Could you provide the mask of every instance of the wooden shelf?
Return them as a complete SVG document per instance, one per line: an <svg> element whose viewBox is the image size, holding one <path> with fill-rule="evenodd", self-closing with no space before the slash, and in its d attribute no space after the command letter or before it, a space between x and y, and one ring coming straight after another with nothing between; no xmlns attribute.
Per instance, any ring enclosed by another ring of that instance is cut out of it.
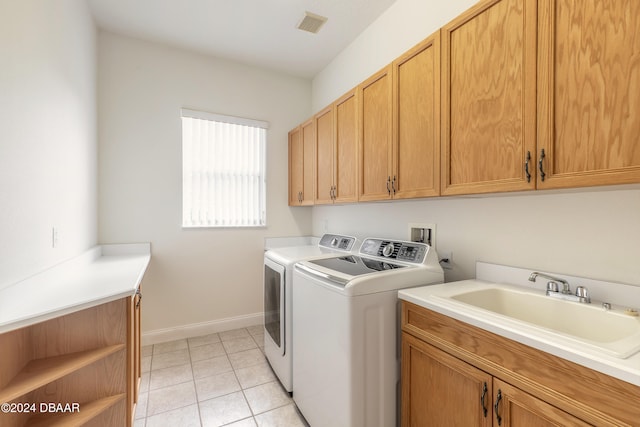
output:
<svg viewBox="0 0 640 427"><path fill-rule="evenodd" d="M125 398L125 394L118 394L80 405L80 412L66 413L54 415L49 414L32 417L26 424L27 427L65 427L80 426L99 415L106 410L114 406Z"/></svg>
<svg viewBox="0 0 640 427"><path fill-rule="evenodd" d="M40 359L33 360L26 365L0 392L0 402L9 402L17 398L93 363L119 351L125 349L125 344L117 344L96 349Z"/></svg>

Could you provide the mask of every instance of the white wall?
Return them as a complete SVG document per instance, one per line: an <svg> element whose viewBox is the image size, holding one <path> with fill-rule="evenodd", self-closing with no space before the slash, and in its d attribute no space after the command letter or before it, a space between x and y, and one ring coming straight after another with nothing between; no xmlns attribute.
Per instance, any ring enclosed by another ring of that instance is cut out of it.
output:
<svg viewBox="0 0 640 427"><path fill-rule="evenodd" d="M475 261L479 260L522 267L640 285L640 191L637 186L610 189L602 188L568 192L551 192L547 191L479 197L448 197L401 202L369 203L313 208L313 233L318 234L328 231L355 235L362 238L372 236L407 239L409 222L437 223L437 248L441 251L453 251L454 270L444 272L447 281L474 277ZM453 0L445 2L426 2L419 0L399 0L317 76L313 82L313 111L317 110L360 82L475 3L475 0Z"/></svg>
<svg viewBox="0 0 640 427"><path fill-rule="evenodd" d="M472 198L456 197L372 203L339 206L313 207L314 234L324 233L325 227L332 232L354 234L358 237L386 237L408 240L408 223L435 223L437 228L436 246L439 252L452 252L454 269L445 271L445 281L459 280L474 277L475 261L481 261L640 285L640 250L637 245L640 240L640 189L625 189L615 188L608 191L554 192L544 191Z"/></svg>
<svg viewBox="0 0 640 427"><path fill-rule="evenodd" d="M308 208L290 209L287 205L287 132L310 115L311 91L310 81L116 35L100 32L98 89L99 97L99 239L101 243L148 241L152 242L152 260L144 281L143 328L146 332L237 317L262 312L262 262L265 237L305 235L311 232L311 215ZM181 107L268 121L271 125L268 134L267 217L268 227L259 229L181 229L181 128L179 112Z"/></svg>
<svg viewBox="0 0 640 427"><path fill-rule="evenodd" d="M477 0L458 0L436 1L414 0L398 0L313 79L312 94L313 98L312 109L316 112L388 64L394 59L431 34L477 2Z"/></svg>
<svg viewBox="0 0 640 427"><path fill-rule="evenodd" d="M81 253L96 243L97 231L96 88L96 34L94 25L85 2L81 0L58 0L52 1L30 0L0 0L0 198L0 288ZM52 226L59 229L58 247L52 249Z"/></svg>

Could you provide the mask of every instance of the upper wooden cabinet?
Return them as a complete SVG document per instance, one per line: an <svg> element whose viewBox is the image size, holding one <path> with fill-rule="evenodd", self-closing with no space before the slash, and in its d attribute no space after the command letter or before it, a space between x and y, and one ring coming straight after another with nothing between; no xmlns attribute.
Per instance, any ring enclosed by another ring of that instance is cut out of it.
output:
<svg viewBox="0 0 640 427"><path fill-rule="evenodd" d="M440 32L438 31L410 50L392 63L393 83L393 165L391 172L393 198L407 198L436 196L440 194Z"/></svg>
<svg viewBox="0 0 640 427"><path fill-rule="evenodd" d="M315 116L316 140L316 175L315 204L327 204L337 202L357 202L357 146L358 142L357 123L357 110L356 93L354 89L343 96Z"/></svg>
<svg viewBox="0 0 640 427"><path fill-rule="evenodd" d="M532 173L536 147L536 2L528 0L487 0L476 5L442 28L442 195L535 189L535 179L528 177L525 165L529 157L528 170Z"/></svg>
<svg viewBox="0 0 640 427"><path fill-rule="evenodd" d="M335 114L335 128L336 126L335 138L334 179L334 201L339 202L354 202L358 200L357 182L358 174L358 106L356 91L355 89L344 95L335 102L333 107Z"/></svg>
<svg viewBox="0 0 640 427"><path fill-rule="evenodd" d="M392 140L392 69L390 64L357 87L359 102L359 124L360 128L359 137L359 189L358 200L365 201L386 199L391 196Z"/></svg>
<svg viewBox="0 0 640 427"><path fill-rule="evenodd" d="M438 31L404 54L387 67L359 86L360 102L360 123L362 127L360 149L360 187L359 200L382 200L392 198L413 198L439 195L440 189L440 40Z"/></svg>
<svg viewBox="0 0 640 427"><path fill-rule="evenodd" d="M315 204L466 194L635 183L640 182L640 97L636 96L640 83L640 4L637 0L483 0L359 85L356 91L316 115L312 145L319 141L313 167L308 167L306 153L298 165L291 165L290 204L312 204L311 189L306 186L306 173L315 169ZM308 141L303 127L290 140ZM291 155L303 156L302 147ZM354 155L353 137L359 141ZM357 166L352 166L353 156L357 156Z"/></svg>
<svg viewBox="0 0 640 427"><path fill-rule="evenodd" d="M289 156L288 160L289 178L289 205L293 206L301 204L301 197L303 185L303 169L304 165L303 156L303 150L301 132L301 128L297 127L289 132L288 137L288 152Z"/></svg>
<svg viewBox="0 0 640 427"><path fill-rule="evenodd" d="M597 0L580 2L564 0L547 0L538 2L538 159L544 175L538 169L538 188L554 188L631 183L640 181L640 95L640 3L636 0ZM539 155L544 150L544 157Z"/></svg>
<svg viewBox="0 0 640 427"><path fill-rule="evenodd" d="M289 140L289 206L312 205L314 201L314 173L315 149L314 120L310 119L298 127L290 131L288 136Z"/></svg>
<svg viewBox="0 0 640 427"><path fill-rule="evenodd" d="M334 113L333 106L329 106L314 116L316 133L316 173L315 204L328 204L333 202L334 178Z"/></svg>

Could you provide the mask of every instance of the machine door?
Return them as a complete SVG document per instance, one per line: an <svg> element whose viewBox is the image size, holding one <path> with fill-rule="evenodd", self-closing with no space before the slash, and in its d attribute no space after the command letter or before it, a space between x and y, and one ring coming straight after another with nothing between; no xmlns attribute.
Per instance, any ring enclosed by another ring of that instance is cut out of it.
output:
<svg viewBox="0 0 640 427"><path fill-rule="evenodd" d="M264 270L264 322L266 334L280 350L281 354L284 355L285 349L285 267L265 257Z"/></svg>

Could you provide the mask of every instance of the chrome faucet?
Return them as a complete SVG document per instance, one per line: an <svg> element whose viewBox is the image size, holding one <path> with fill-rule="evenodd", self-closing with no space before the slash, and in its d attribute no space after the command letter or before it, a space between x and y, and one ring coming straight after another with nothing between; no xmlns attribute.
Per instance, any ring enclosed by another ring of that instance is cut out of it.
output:
<svg viewBox="0 0 640 427"><path fill-rule="evenodd" d="M579 285L576 289L575 295L571 294L570 285L566 280L546 274L537 272L533 272L529 277L529 281L535 282L537 277L540 276L549 279L547 286L546 295L554 298L583 303L591 303L591 301L587 288ZM558 283L562 283L562 291L559 292Z"/></svg>
<svg viewBox="0 0 640 427"><path fill-rule="evenodd" d="M548 282L547 293L550 291L554 292L558 292L557 285L558 282L562 283L563 288L562 291L563 294L570 294L571 291L569 283L565 280L557 277L537 272L533 272L529 277L529 281L535 282L537 277L540 276L548 279L552 282ZM551 285L555 282L555 286ZM555 288L556 289L550 289Z"/></svg>

